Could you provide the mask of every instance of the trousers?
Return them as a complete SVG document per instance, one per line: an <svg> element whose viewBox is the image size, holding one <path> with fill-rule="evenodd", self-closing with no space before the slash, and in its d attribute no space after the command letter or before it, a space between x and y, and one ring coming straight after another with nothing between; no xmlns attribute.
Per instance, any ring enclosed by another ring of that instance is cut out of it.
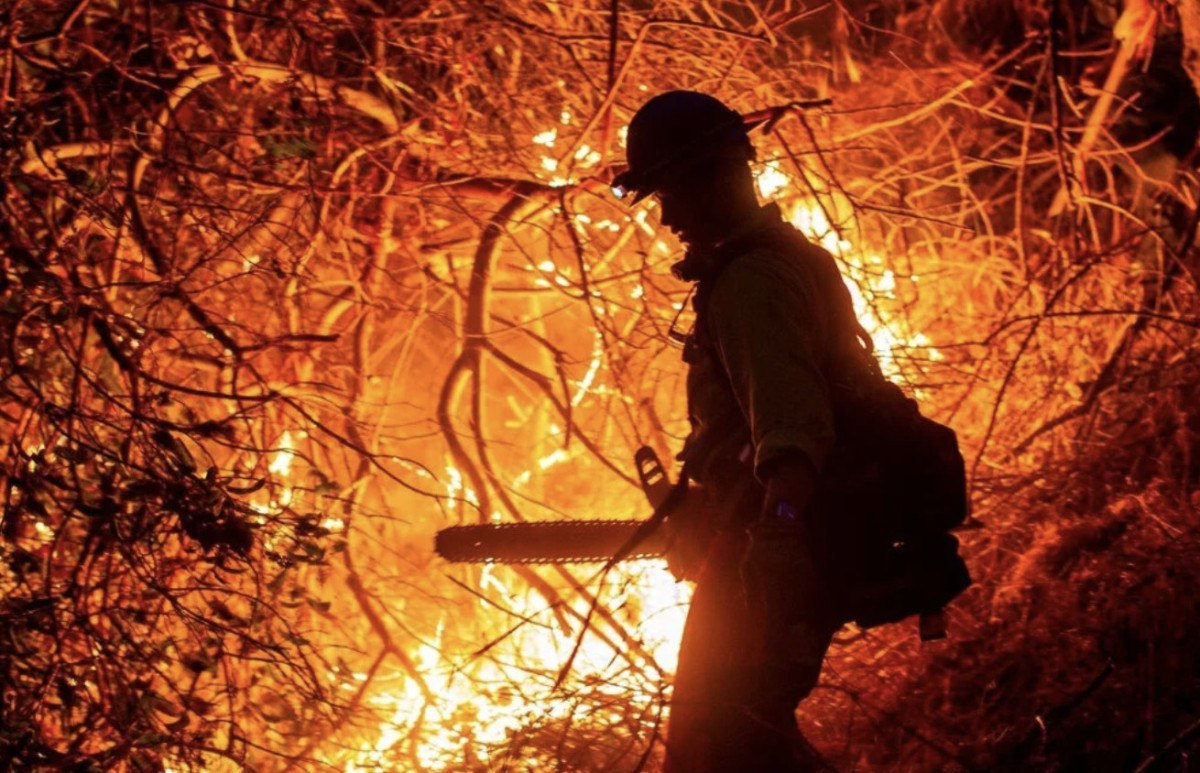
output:
<svg viewBox="0 0 1200 773"><path fill-rule="evenodd" d="M719 771L772 772L807 771L819 769L819 760L799 731L795 719L796 706L816 686L822 662L837 626L830 615L805 610L790 586L794 578L775 573L770 566L756 566L762 551L751 551L751 536L744 530L729 530L715 536L700 572L683 633L667 727L665 770L671 773L715 773Z"/></svg>

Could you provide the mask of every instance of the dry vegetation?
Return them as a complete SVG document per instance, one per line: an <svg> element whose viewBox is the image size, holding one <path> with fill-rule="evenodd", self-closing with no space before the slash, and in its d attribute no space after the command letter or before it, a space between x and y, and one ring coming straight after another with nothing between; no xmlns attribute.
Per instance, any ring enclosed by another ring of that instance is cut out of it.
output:
<svg viewBox="0 0 1200 773"><path fill-rule="evenodd" d="M713 92L742 111L777 108L776 131L757 140L763 189L815 238L835 248L894 374L959 433L969 454L977 524L961 535L977 584L953 608L951 640L921 647L907 625L845 634L800 722L838 769L1173 769L1200 733L1200 633L1198 281L1195 146L1200 113L1188 74L1194 3L1135 2L762 2L558 3L368 0L16 0L0 11L0 352L4 506L0 547L0 757L17 768L123 769L651 769L685 593L654 563L633 564L599 590L586 568L452 567L430 555L434 530L469 520L644 516L630 454L646 442L667 459L683 433L681 364L666 335L688 290L668 273L677 246L657 234L653 209L624 210L607 195L629 117L649 94L680 86ZM601 590L601 611L571 676L554 687L589 601ZM828 109L791 112L789 101L825 97Z"/></svg>

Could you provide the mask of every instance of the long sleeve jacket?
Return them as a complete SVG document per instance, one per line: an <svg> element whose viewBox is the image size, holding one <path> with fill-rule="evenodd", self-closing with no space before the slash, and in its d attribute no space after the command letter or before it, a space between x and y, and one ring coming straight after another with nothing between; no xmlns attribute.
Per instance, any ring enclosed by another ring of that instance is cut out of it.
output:
<svg viewBox="0 0 1200 773"><path fill-rule="evenodd" d="M835 442L834 391L861 375L870 360L869 350L864 348L848 292L829 253L812 244L781 219L777 208L769 205L713 255L693 261L692 272L701 281L696 296L697 324L685 347L690 434L683 453L695 479L701 482L723 480L733 469L751 470L761 480L771 461L787 453L801 456L818 475Z"/></svg>

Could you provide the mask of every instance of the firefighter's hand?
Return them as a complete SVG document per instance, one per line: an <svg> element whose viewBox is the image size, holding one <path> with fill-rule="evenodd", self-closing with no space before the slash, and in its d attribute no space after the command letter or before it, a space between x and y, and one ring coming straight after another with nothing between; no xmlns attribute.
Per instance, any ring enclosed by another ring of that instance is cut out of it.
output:
<svg viewBox="0 0 1200 773"><path fill-rule="evenodd" d="M816 482L814 470L806 457L798 453L783 456L772 461L764 471L766 489L761 516L747 529L751 543L742 568L751 596L779 614L806 616L815 609L821 588L811 553L816 547L807 517Z"/></svg>
<svg viewBox="0 0 1200 773"><path fill-rule="evenodd" d="M670 545L665 555L669 569L678 581L697 580L710 548L714 534L713 528L707 513L698 501L700 497L693 490L685 500L664 522L662 528L667 530Z"/></svg>
<svg viewBox="0 0 1200 773"><path fill-rule="evenodd" d="M696 580L703 565L707 550L707 540L700 539L688 529L677 524L672 526L670 518L663 526L670 530L670 546L665 555L668 568L677 581Z"/></svg>
<svg viewBox="0 0 1200 773"><path fill-rule="evenodd" d="M798 518L807 508L816 484L815 472L807 458L797 453L783 456L771 461L764 471L766 482L766 494L764 500L763 518L779 517L782 506L786 510L790 510L794 518Z"/></svg>

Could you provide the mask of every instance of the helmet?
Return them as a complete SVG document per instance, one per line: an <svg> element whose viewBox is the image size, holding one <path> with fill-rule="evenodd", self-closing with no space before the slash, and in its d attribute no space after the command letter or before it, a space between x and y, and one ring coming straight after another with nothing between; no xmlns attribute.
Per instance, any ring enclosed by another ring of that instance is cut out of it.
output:
<svg viewBox="0 0 1200 773"><path fill-rule="evenodd" d="M627 138L628 170L615 177L612 190L620 199L632 192L632 203L636 203L657 190L688 164L708 157L719 148L748 142L747 133L764 121L758 120L747 123L741 115L713 97L699 92L679 90L662 93L650 99L636 113L629 126Z"/></svg>

